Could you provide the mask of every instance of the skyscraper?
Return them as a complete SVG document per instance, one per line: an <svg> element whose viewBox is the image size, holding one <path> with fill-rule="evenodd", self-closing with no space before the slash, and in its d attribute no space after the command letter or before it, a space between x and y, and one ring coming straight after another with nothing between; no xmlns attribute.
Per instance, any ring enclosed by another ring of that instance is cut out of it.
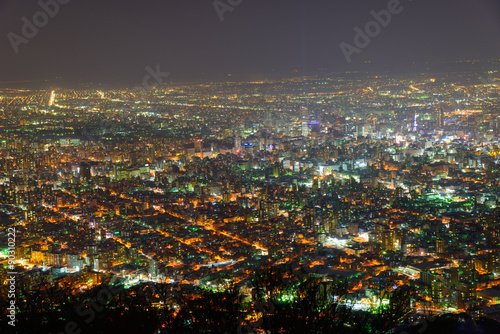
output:
<svg viewBox="0 0 500 334"><path fill-rule="evenodd" d="M305 137L307 137L309 134L309 130L308 123L305 121L303 121L301 125L301 135Z"/></svg>
<svg viewBox="0 0 500 334"><path fill-rule="evenodd" d="M443 254L445 251L445 243L443 239L436 239L436 253L441 254Z"/></svg>
<svg viewBox="0 0 500 334"><path fill-rule="evenodd" d="M151 277L152 278L156 278L159 274L159 263L158 261L154 259L150 259L149 264L149 274Z"/></svg>
<svg viewBox="0 0 500 334"><path fill-rule="evenodd" d="M431 284L431 293L432 299L434 303L442 303L443 301L444 296L443 289L443 282L438 280L433 280Z"/></svg>
<svg viewBox="0 0 500 334"><path fill-rule="evenodd" d="M439 128L443 128L444 126L444 113L443 108L439 107L438 109L437 107L437 118L436 116L437 122L437 127Z"/></svg>
<svg viewBox="0 0 500 334"><path fill-rule="evenodd" d="M89 180L91 177L91 166L87 163L81 163L80 166L80 177L85 180Z"/></svg>
<svg viewBox="0 0 500 334"><path fill-rule="evenodd" d="M235 153L241 153L242 145L241 141L241 137L240 136L236 136L234 139L234 147Z"/></svg>

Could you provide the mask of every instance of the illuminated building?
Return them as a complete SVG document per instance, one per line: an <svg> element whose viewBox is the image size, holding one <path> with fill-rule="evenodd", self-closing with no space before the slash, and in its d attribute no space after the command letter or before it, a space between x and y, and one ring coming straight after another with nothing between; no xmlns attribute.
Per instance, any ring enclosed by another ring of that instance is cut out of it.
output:
<svg viewBox="0 0 500 334"><path fill-rule="evenodd" d="M442 239L436 239L436 253L439 254L444 254L445 252L445 241Z"/></svg>
<svg viewBox="0 0 500 334"><path fill-rule="evenodd" d="M89 164L85 163L81 163L80 166L80 172L79 174L81 179L86 180L92 179L91 178L91 167Z"/></svg>
<svg viewBox="0 0 500 334"><path fill-rule="evenodd" d="M438 280L434 280L431 284L431 295L433 302L440 304L441 303L444 301L443 284L443 282Z"/></svg>
<svg viewBox="0 0 500 334"><path fill-rule="evenodd" d="M438 109L437 107L437 113L436 111L437 117L436 116L437 121L437 124L438 128L443 128L444 126L444 113L443 108L439 107Z"/></svg>
<svg viewBox="0 0 500 334"><path fill-rule="evenodd" d="M240 136L236 136L234 139L234 148L236 153L241 153L242 147L242 140Z"/></svg>
<svg viewBox="0 0 500 334"><path fill-rule="evenodd" d="M383 231L382 230L381 237L382 249L387 251L391 251L395 250L395 248L396 234L394 230L387 229Z"/></svg>
<svg viewBox="0 0 500 334"><path fill-rule="evenodd" d="M149 268L148 273L151 278L156 278L159 274L159 263L158 261L154 259L150 259L149 262Z"/></svg>

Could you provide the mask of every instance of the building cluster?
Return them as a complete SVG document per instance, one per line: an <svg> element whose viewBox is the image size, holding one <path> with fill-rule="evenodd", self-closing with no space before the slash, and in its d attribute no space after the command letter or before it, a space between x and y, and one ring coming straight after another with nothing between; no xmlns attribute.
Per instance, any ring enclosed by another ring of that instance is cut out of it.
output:
<svg viewBox="0 0 500 334"><path fill-rule="evenodd" d="M35 284L41 268L54 281L68 281L74 294L101 282L109 275L117 276L125 287L158 282L221 289L229 281L238 282L245 294L248 281L261 266L284 265L327 281L349 281L348 299L358 308L368 310L385 299L385 295L406 285L414 288L411 305L414 312L467 312L478 317L498 318L500 294L500 186L499 87L495 81L482 82L472 74L454 73L441 77L420 75L412 77L366 76L357 73L344 77L306 78L269 82L158 86L141 97L128 90L62 90L41 91L6 89L0 91L0 232L16 225L16 261L23 280ZM7 236L2 232L0 280L7 279Z"/></svg>

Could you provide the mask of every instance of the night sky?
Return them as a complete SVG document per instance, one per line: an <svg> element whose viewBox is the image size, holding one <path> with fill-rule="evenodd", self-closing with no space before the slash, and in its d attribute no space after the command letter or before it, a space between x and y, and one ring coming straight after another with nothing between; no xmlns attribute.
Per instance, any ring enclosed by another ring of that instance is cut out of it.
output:
<svg viewBox="0 0 500 334"><path fill-rule="evenodd" d="M154 67L159 64L162 71L171 72L170 81L218 79L229 78L260 79L284 73L310 74L320 69L331 71L347 71L361 69L367 60L376 66L406 65L415 62L455 60L477 58L500 58L500 0L401 0L402 12L392 17L392 22L359 53L352 56L352 62L348 64L339 46L342 41L353 45L355 25L363 28L372 18L369 11L386 9L390 0L245 0L231 12L224 13L224 22L220 20L211 0L72 0L61 6L59 12L26 44L19 45L19 54L15 53L7 36L9 31L22 36L23 15L32 21L33 15L41 9L37 1L17 0L0 0L1 61L0 66L0 81L36 80L60 77L69 82L98 81L111 83L140 82L146 74L146 66Z"/></svg>

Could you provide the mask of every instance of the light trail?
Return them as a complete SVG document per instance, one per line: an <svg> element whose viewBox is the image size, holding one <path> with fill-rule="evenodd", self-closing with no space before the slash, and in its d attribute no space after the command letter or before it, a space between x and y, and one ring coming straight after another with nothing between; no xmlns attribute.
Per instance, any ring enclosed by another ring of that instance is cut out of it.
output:
<svg viewBox="0 0 500 334"><path fill-rule="evenodd" d="M260 245L261 244L256 243L252 243L241 238L237 236L232 235L226 232L217 230L211 224L202 222L196 222L196 223L201 225L207 229L221 235L225 236L229 238L243 243L247 245L252 246L258 249L263 251L267 251L268 250ZM195 223L191 220L193 219L188 219L184 217L178 213L168 210L167 213L175 217L183 219L192 223Z"/></svg>
<svg viewBox="0 0 500 334"><path fill-rule="evenodd" d="M51 93L50 101L49 102L49 106L52 106L54 104L55 96L55 92L54 89Z"/></svg>

